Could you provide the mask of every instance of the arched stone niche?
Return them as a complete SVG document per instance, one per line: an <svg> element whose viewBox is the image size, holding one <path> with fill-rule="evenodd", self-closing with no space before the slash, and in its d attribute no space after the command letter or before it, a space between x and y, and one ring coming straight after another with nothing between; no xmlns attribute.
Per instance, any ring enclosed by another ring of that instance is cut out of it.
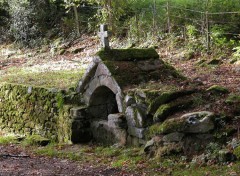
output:
<svg viewBox="0 0 240 176"><path fill-rule="evenodd" d="M122 92L120 87L116 81L112 76L108 68L102 62L98 57L96 57L91 64L88 69L79 83L77 90L79 92L83 95L85 103L90 107L92 107L97 104L98 101L100 101L102 105L104 101L110 103L110 99L112 100L112 104L118 103L117 104L117 111L115 110L114 112L123 112L123 99ZM98 97L95 95L105 95L102 97ZM115 97L115 100L113 100L113 93Z"/></svg>
<svg viewBox="0 0 240 176"><path fill-rule="evenodd" d="M93 118L107 120L109 114L114 114L119 112L118 109L117 101L116 100L116 96L112 90L105 86L98 86L91 95L89 102L88 111Z"/></svg>

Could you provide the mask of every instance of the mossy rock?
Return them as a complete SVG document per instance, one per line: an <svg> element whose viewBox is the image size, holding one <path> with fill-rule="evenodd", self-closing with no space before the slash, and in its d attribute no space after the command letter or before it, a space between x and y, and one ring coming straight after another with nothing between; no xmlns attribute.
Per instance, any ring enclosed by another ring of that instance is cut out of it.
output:
<svg viewBox="0 0 240 176"><path fill-rule="evenodd" d="M159 123L155 124L149 128L149 135L152 136L158 134L168 134L174 132L193 133L204 133L208 132L213 129L214 129L214 114L210 112L206 111L200 111L202 112L198 112L190 113L186 114L178 118L169 119L164 121L163 123Z"/></svg>
<svg viewBox="0 0 240 176"><path fill-rule="evenodd" d="M160 106L169 102L180 97L194 93L194 90L188 90L186 91L179 91L169 92L165 92L163 93L151 102L148 108L148 113L150 114L154 114L157 110L159 107Z"/></svg>
<svg viewBox="0 0 240 176"><path fill-rule="evenodd" d="M143 49L129 48L131 49L118 49L102 50L97 53L97 54L103 61L107 60L118 61L136 61L152 59L158 59L159 57L158 53L153 48Z"/></svg>
<svg viewBox="0 0 240 176"><path fill-rule="evenodd" d="M207 89L208 92L211 92L219 94L224 94L229 93L229 90L226 88L218 85L214 85Z"/></svg>
<svg viewBox="0 0 240 176"><path fill-rule="evenodd" d="M167 104L161 105L157 110L153 117L153 121L156 122L161 122L163 121L169 116L180 110L186 109L190 107L192 105L193 101L190 99L181 99Z"/></svg>

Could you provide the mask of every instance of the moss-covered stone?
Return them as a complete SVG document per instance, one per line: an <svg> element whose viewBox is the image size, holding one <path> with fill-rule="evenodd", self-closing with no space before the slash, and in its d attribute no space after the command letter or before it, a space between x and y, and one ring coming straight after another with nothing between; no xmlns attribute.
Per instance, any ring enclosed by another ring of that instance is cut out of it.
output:
<svg viewBox="0 0 240 176"><path fill-rule="evenodd" d="M188 108L191 107L193 101L190 99L181 99L167 104L161 105L157 110L153 117L153 121L156 122L160 122L164 121L167 117L180 110L183 110Z"/></svg>
<svg viewBox="0 0 240 176"><path fill-rule="evenodd" d="M165 92L163 93L152 101L150 104L148 108L148 113L150 114L154 114L157 110L159 107L160 106L169 102L180 97L191 94L195 91L193 90L188 90L190 91L186 90L188 91L181 91Z"/></svg>
<svg viewBox="0 0 240 176"><path fill-rule="evenodd" d="M12 133L23 135L39 135L52 140L62 142L70 140L72 138L68 135L71 134L71 121L70 110L64 107L69 103L70 107L77 106L81 104L81 99L80 95L72 92L68 92L59 90L54 91L40 87L28 87L30 86L12 84L2 83L0 86L0 131L7 133L11 132Z"/></svg>
<svg viewBox="0 0 240 176"><path fill-rule="evenodd" d="M229 93L228 89L224 87L218 85L214 85L207 89L208 92L211 92L220 94L224 94Z"/></svg>
<svg viewBox="0 0 240 176"><path fill-rule="evenodd" d="M108 60L117 61L136 61L152 59L158 59L159 57L158 53L153 48L145 49L139 49L132 48L128 49L120 49L102 50L97 53L97 55L104 61Z"/></svg>
<svg viewBox="0 0 240 176"><path fill-rule="evenodd" d="M166 120L162 123L158 123L151 126L149 130L149 135L152 136L158 134L166 134L174 132L193 133L205 133L213 129L214 129L214 114L210 112L206 111L201 111L203 112L197 112L186 114L178 118L168 119Z"/></svg>

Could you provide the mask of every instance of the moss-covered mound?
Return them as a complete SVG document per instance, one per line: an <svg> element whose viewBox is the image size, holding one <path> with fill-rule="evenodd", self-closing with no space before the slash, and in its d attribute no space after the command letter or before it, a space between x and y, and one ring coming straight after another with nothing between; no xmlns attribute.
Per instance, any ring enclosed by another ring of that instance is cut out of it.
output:
<svg viewBox="0 0 240 176"><path fill-rule="evenodd" d="M108 68L110 70L111 74L122 88L126 86L138 85L152 81L159 80L162 82L176 82L185 78L177 72L175 68L162 61L159 57L158 53L152 48L146 49L137 49L133 48L131 49L122 49L100 50L97 54L103 62Z"/></svg>
<svg viewBox="0 0 240 176"><path fill-rule="evenodd" d="M120 49L102 50L97 53L97 54L103 61L107 60L118 61L136 61L152 59L158 59L159 57L158 53L152 48L146 49L140 49L133 48L129 49Z"/></svg>

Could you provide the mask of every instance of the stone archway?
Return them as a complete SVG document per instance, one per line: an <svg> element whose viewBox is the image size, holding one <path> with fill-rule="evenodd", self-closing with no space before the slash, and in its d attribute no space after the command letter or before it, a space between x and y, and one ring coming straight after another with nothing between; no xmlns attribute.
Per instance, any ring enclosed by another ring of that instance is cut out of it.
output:
<svg viewBox="0 0 240 176"><path fill-rule="evenodd" d="M112 90L105 86L98 86L92 94L89 101L88 111L91 116L95 119L98 119L107 120L109 114L114 114L119 112L117 103L116 98L116 96Z"/></svg>

